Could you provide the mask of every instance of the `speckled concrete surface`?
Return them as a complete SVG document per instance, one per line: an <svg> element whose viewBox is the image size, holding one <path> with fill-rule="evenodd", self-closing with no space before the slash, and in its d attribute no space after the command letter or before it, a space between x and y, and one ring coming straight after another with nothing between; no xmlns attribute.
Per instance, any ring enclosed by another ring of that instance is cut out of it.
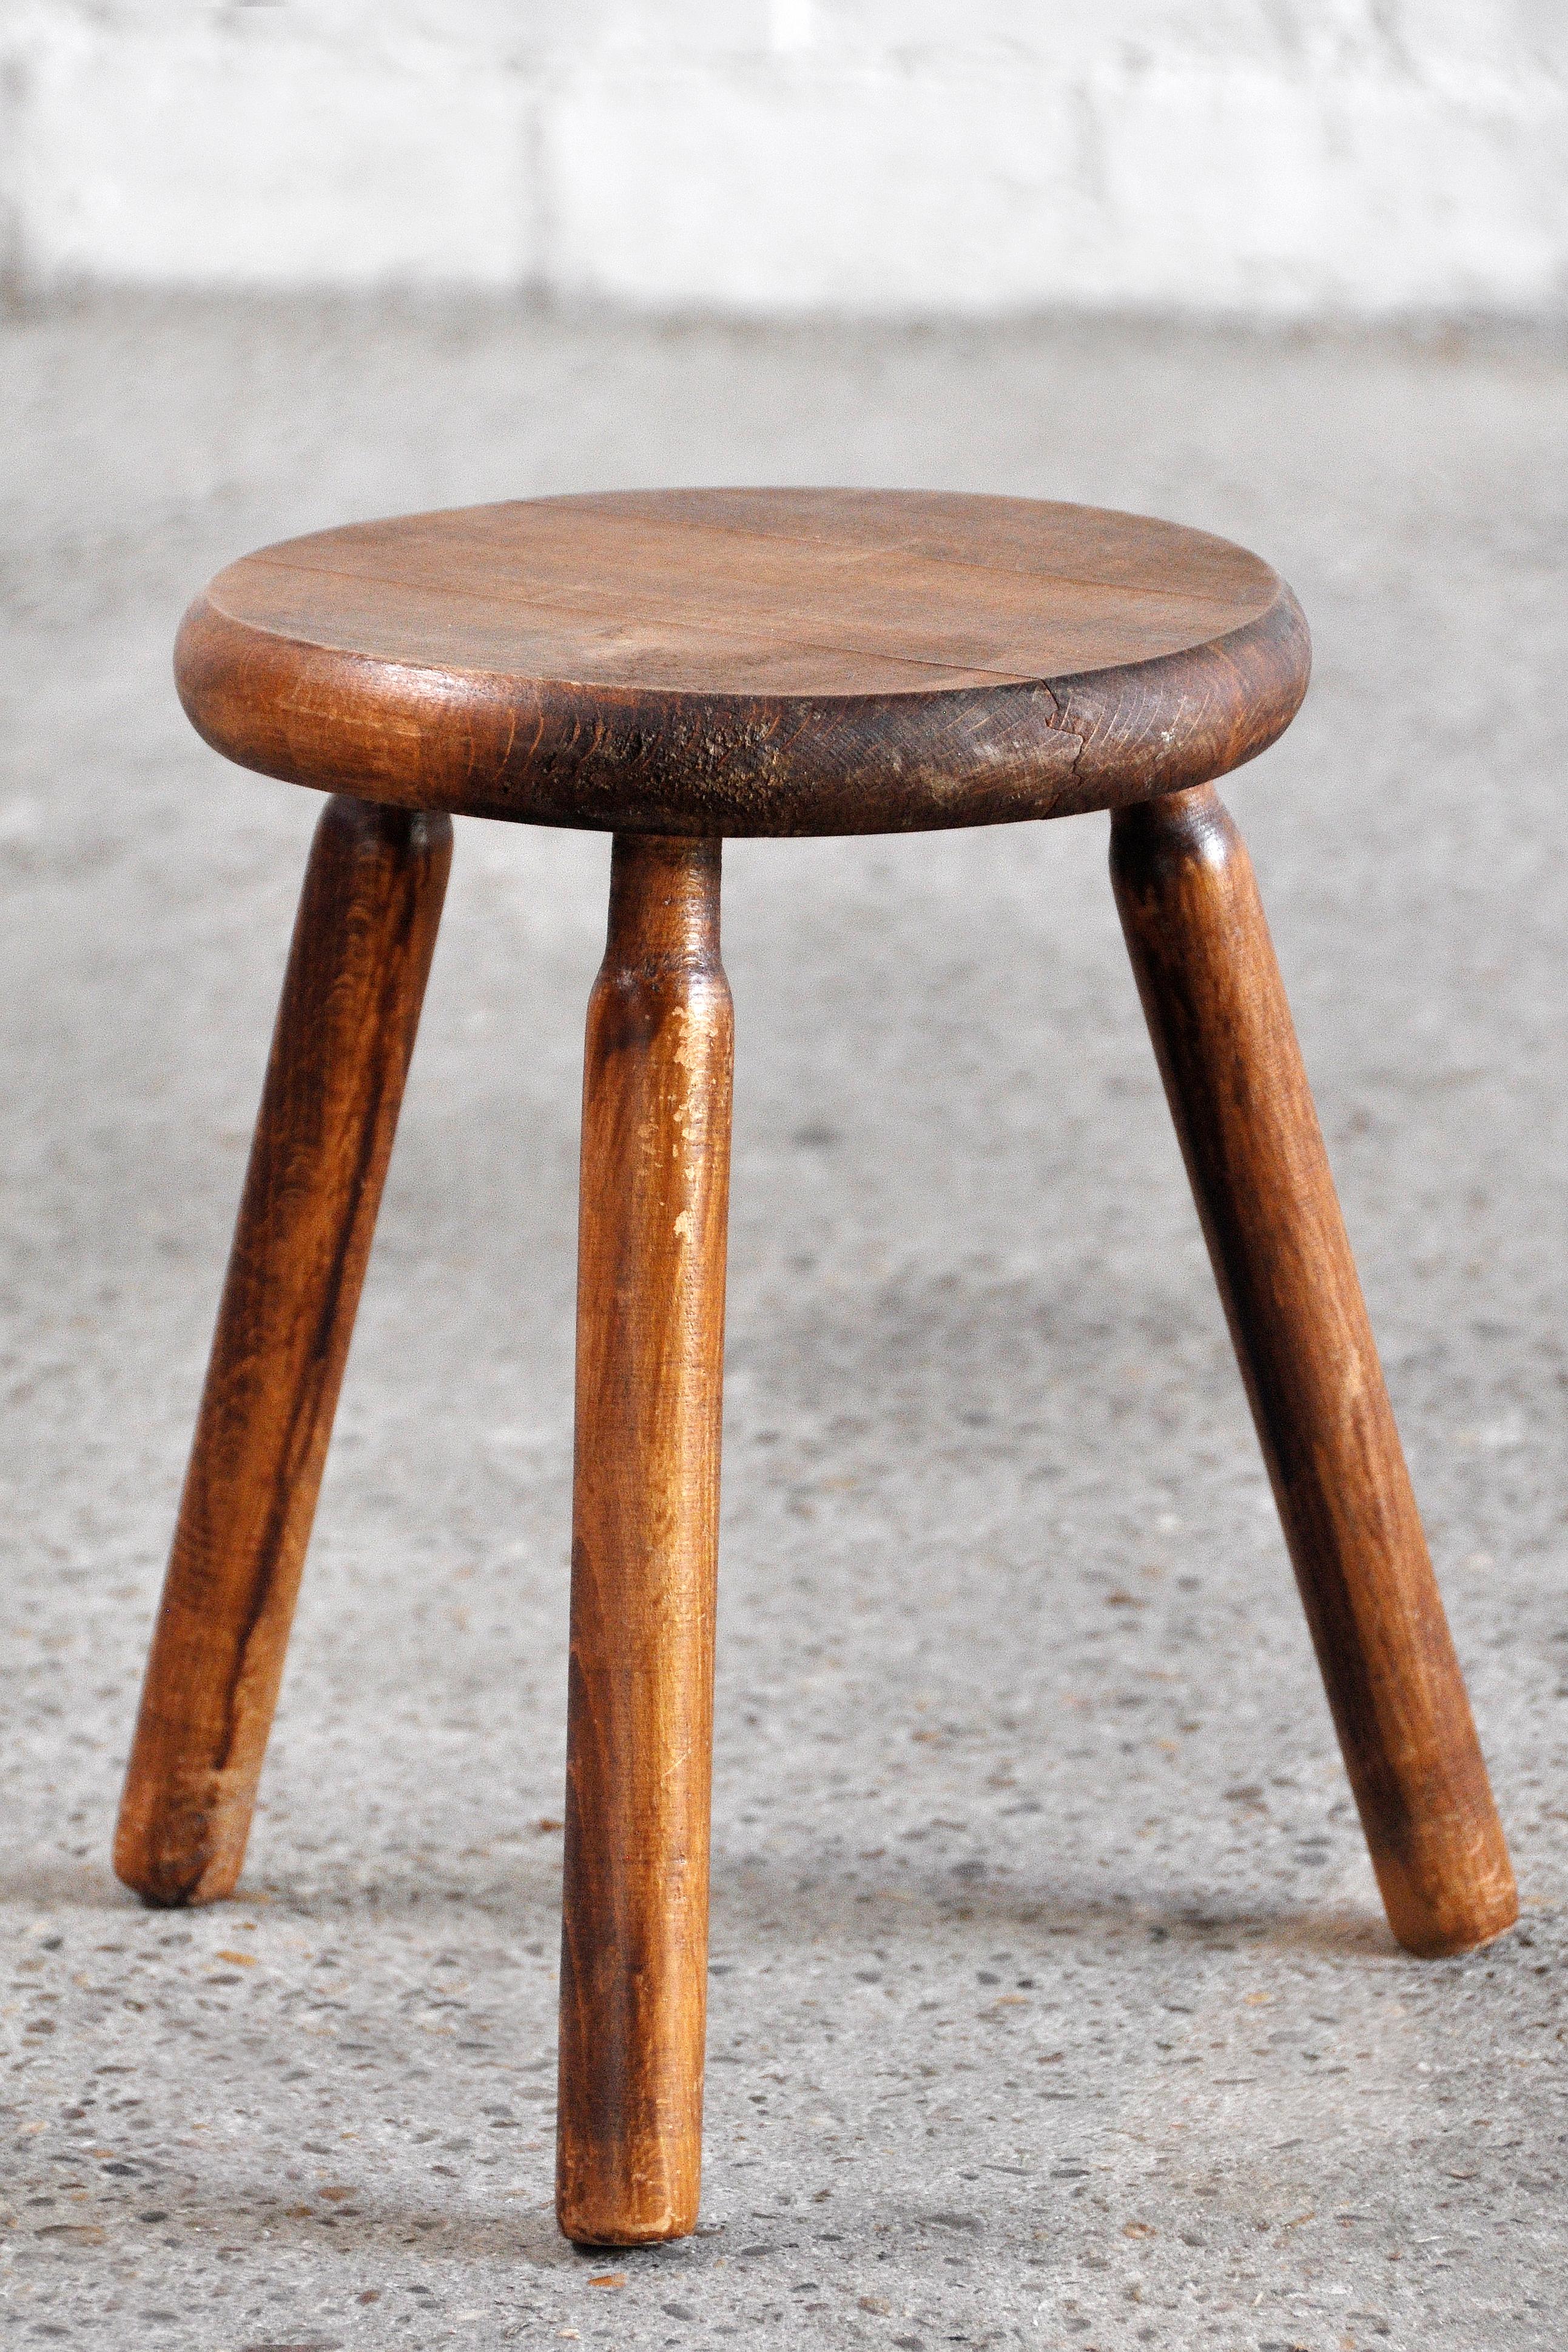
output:
<svg viewBox="0 0 1568 2352"><path fill-rule="evenodd" d="M1150 331L767 334L529 321L469 308L381 320L340 310L92 310L1 330L9 631L0 785L5 1410L4 2316L14 2340L243 2350L576 2340L619 2347L1018 2345L1116 2352L1532 2352L1561 2343L1567 1899L1562 689L1568 644L1568 401L1562 352L1529 343L1279 341ZM445 929L351 1368L242 1901L192 1916L143 1913L106 1866L118 1784L313 805L307 794L226 771L189 733L166 678L183 598L220 562L256 540L357 514L545 488L688 478L900 480L1071 495L1157 510L1231 531L1278 562L1315 624L1315 692L1291 739L1230 789L1256 855L1520 1873L1521 1932L1463 1962L1423 1966L1392 1947L1381 1920L1190 1211L1103 881L1101 822L885 843L737 846L726 915L739 1045L720 1673L708 2164L703 2233L684 2247L586 2261L558 2241L549 2214L577 1094L608 850L602 841L462 825Z"/></svg>

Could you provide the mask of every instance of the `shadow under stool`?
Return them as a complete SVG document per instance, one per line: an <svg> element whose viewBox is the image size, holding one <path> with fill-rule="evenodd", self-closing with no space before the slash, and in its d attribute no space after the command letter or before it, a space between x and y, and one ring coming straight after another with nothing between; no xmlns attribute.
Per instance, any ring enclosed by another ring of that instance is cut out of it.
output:
<svg viewBox="0 0 1568 2352"><path fill-rule="evenodd" d="M1111 811L1113 885L1389 1922L1413 1953L1451 1955L1500 1933L1517 1916L1513 1882L1249 859L1211 781L1267 748L1291 720L1309 677L1308 630L1289 588L1257 557L1203 532L1074 506L956 495L731 489L546 499L352 526L266 549L221 572L186 614L176 657L183 702L204 739L239 764L329 793L312 847L123 1800L115 1867L150 1904L221 1898L238 1879L324 1458L440 915L455 814L612 833L608 948L589 1003L582 1139L558 2186L560 2227L577 2242L629 2244L685 2234L697 2220L705 2024L711 1729L732 1030L718 933L722 838L900 832Z"/></svg>

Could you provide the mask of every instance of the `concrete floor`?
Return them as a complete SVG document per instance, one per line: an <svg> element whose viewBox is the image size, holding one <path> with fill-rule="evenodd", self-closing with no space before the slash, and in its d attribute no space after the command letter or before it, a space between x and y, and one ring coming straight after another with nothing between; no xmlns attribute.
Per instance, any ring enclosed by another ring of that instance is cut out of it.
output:
<svg viewBox="0 0 1568 2352"><path fill-rule="evenodd" d="M530 322L473 307L381 317L322 309L101 307L0 329L9 642L0 790L5 1411L4 2316L16 2339L110 2347L1218 2347L1218 2352L1511 2352L1561 2344L1565 2108L1564 929L1561 718L1568 623L1568 379L1563 351L1528 342L1266 340L1112 328L935 334ZM208 572L256 541L361 513L587 484L744 478L936 483L1066 495L1175 515L1260 547L1300 591L1316 626L1318 674L1289 739L1228 796L1252 840L1527 1906L1521 1930L1471 1959L1424 1966L1400 1955L1382 1923L1103 880L1103 821L891 842L738 845L728 856L726 954L738 1009L738 1058L705 2229L688 2243L586 2261L556 2238L549 2215L578 1051L600 945L607 845L466 824L240 1902L184 1916L140 1910L106 1857L152 1613L307 835L312 796L226 770L182 721L167 680L183 601Z"/></svg>

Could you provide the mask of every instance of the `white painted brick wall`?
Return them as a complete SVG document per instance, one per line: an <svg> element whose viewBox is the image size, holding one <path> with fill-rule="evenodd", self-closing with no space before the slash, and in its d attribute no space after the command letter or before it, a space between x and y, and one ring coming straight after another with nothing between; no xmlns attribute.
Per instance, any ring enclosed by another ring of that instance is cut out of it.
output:
<svg viewBox="0 0 1568 2352"><path fill-rule="evenodd" d="M1568 0L0 0L0 262L27 289L91 281L288 288L463 283L662 309L988 314L1090 306L1314 312L1467 307L1555 312L1568 293Z"/></svg>

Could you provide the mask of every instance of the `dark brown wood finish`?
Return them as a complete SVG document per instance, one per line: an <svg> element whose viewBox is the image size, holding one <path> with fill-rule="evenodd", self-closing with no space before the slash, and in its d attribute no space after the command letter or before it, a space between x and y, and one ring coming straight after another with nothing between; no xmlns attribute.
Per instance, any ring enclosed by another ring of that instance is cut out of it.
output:
<svg viewBox="0 0 1568 2352"><path fill-rule="evenodd" d="M1203 787L1120 814L1113 821L1113 875L1124 932L1389 1920L1401 1943L1425 1958L1458 1953L1498 1935L1518 1916L1514 1880L1435 1579L1250 863L1237 831L1212 789Z"/></svg>
<svg viewBox="0 0 1568 2352"><path fill-rule="evenodd" d="M1308 680L1308 633L1291 591L1260 558L1209 535L1144 518L1010 498L846 490L695 490L523 501L351 526L260 551L219 574L185 616L175 665L186 711L209 742L238 762L289 780L395 803L529 822L695 835L862 833L997 823L1122 804L1222 774L1263 750L1290 723Z"/></svg>
<svg viewBox="0 0 1568 2352"><path fill-rule="evenodd" d="M127 1777L113 1860L120 1878L152 1905L205 1902L230 1894L240 1873L315 1504L439 919L452 849L450 819L334 798L322 814L309 859L217 1328Z"/></svg>
<svg viewBox="0 0 1568 2352"><path fill-rule="evenodd" d="M1412 1951L1440 1956L1486 1940L1515 1916L1514 1887L1248 858L1208 781L1264 749L1289 724L1308 678L1307 631L1290 591L1257 557L1199 532L1081 508L924 493L727 490L553 499L355 526L261 551L223 572L185 616L176 664L185 706L207 740L244 765L353 796L329 802L313 848L123 1805L115 1865L150 1902L204 1901L235 1886L445 883L452 811L614 832L609 942L589 1009L583 1110L558 2175L560 2227L582 2244L650 2242L687 2233L697 2221L706 2011L709 1801L732 1027L718 928L721 836L919 829L1113 809L1113 871L1124 929L1391 1924Z"/></svg>
<svg viewBox="0 0 1568 2352"><path fill-rule="evenodd" d="M719 843L624 836L614 843L609 940L588 1016L582 1138L565 1885L560 2006L558 2208L561 2229L579 2242L632 2244L685 2235L695 2225L699 2189L706 1973L709 1795L733 1020L719 954Z"/></svg>

